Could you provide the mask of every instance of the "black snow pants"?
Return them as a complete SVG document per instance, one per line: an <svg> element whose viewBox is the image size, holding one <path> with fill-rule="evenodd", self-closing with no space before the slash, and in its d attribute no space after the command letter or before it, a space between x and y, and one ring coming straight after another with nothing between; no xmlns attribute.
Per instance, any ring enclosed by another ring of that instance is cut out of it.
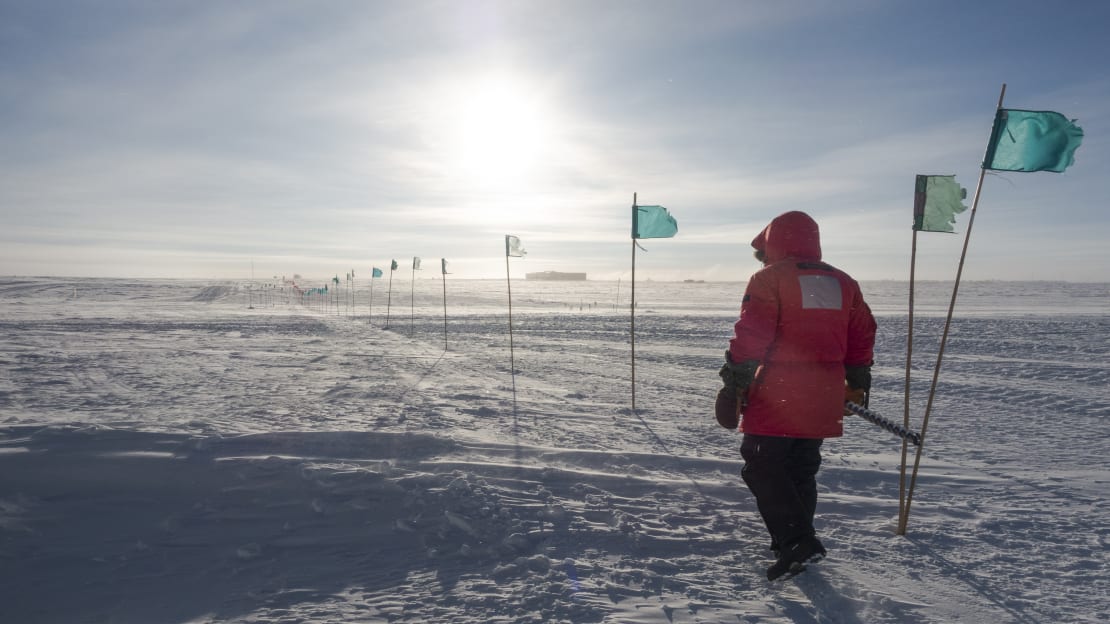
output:
<svg viewBox="0 0 1110 624"><path fill-rule="evenodd" d="M745 434L740 452L745 462L741 475L756 499L758 509L776 546L785 548L797 541L815 535L813 523L817 499L816 475L821 465L820 448L824 439L808 439Z"/></svg>

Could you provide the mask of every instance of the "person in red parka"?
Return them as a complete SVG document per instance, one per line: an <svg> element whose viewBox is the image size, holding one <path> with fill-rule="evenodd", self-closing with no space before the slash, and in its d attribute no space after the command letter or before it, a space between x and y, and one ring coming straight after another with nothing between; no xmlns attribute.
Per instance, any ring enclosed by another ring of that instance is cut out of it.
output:
<svg viewBox="0 0 1110 624"><path fill-rule="evenodd" d="M845 399L865 405L870 386L876 323L856 281L844 272L822 262L818 224L805 212L791 211L776 217L752 242L756 257L765 264L748 282L721 375L726 384L717 397L717 418L722 426L739 429L744 435L740 451L745 463L741 473L769 530L777 560L766 572L770 580L794 575L827 554L812 525L817 501L816 475L821 463L820 448L825 437L841 437Z"/></svg>

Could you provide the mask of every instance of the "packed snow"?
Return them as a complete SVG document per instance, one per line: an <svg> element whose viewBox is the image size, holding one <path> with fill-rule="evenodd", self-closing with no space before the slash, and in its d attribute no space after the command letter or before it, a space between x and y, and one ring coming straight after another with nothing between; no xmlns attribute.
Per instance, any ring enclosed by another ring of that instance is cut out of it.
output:
<svg viewBox="0 0 1110 624"><path fill-rule="evenodd" d="M743 283L637 283L634 411L628 282L512 282L512 347L505 280L447 280L374 280L357 282L354 298L341 286L329 303L300 301L287 285L179 280L0 278L0 621L16 623L415 622L622 622L1050 623L1110 621L1108 547L1110 476L1110 284L975 282L961 285L905 537L896 535L902 442L859 417L846 417L846 436L825 442L816 525L830 557L785 584L765 581L769 540L740 474L739 435L716 426L712 413L720 366L743 291ZM878 281L862 285L880 323L872 408L901 422L905 376L908 284ZM930 281L917 286L910 426L919 430L952 284Z"/></svg>

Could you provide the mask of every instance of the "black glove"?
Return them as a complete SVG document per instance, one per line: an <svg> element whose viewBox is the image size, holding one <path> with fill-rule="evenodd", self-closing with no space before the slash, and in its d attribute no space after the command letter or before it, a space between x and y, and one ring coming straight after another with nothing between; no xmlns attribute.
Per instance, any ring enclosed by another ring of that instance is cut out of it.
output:
<svg viewBox="0 0 1110 624"><path fill-rule="evenodd" d="M722 379L724 386L718 393L715 404L715 413L717 421L723 428L734 429L738 428L740 408L746 403L746 393L754 378L755 373L760 363L756 360L749 360L737 365L732 360L727 350L725 356L726 362L719 371L719 375Z"/></svg>
<svg viewBox="0 0 1110 624"><path fill-rule="evenodd" d="M734 390L730 388L726 387L719 390L716 398L715 407L715 415L718 423L723 427L727 429L737 429L739 424L739 419L737 405L737 398Z"/></svg>
<svg viewBox="0 0 1110 624"><path fill-rule="evenodd" d="M872 381L870 365L862 365L860 366L847 366L845 369L845 378L847 386L846 393L846 398L859 398L862 390L862 400L851 401L867 408L869 401L869 394Z"/></svg>
<svg viewBox="0 0 1110 624"><path fill-rule="evenodd" d="M726 389L732 389L737 397L743 397L754 379L755 373L761 363L757 360L746 360L740 363L736 363L732 361L730 353L726 351L725 356L726 362L718 372Z"/></svg>

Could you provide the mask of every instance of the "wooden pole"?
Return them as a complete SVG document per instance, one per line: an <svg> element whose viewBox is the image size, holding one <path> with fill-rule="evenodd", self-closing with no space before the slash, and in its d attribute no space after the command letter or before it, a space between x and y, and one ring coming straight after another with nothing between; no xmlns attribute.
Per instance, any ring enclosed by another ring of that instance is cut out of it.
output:
<svg viewBox="0 0 1110 624"><path fill-rule="evenodd" d="M632 208L633 229L632 234L631 267L631 282L630 323L631 361L631 408L634 412L636 408L635 399L636 397L635 392L636 388L635 379L635 309L636 305L635 290L635 270L636 248L635 227L637 204L637 195L635 192Z"/></svg>
<svg viewBox="0 0 1110 624"><path fill-rule="evenodd" d="M447 313L446 290L446 274L447 276L445 259L441 259L441 268L443 284L443 299L444 321L444 348L446 353L448 346L448 337Z"/></svg>
<svg viewBox="0 0 1110 624"><path fill-rule="evenodd" d="M914 227L912 236L911 253L907 330L907 348L904 393L904 427L908 430L910 423L910 410L911 371L913 348L915 277L915 270L918 230ZM904 512L908 447L908 441L903 438L902 443L899 486L899 526L901 526Z"/></svg>
<svg viewBox="0 0 1110 624"><path fill-rule="evenodd" d="M509 329L510 351L510 369L512 380L512 388L515 407L516 396L515 377L515 358L513 340L513 329L511 299L511 279L510 279L508 238L506 235L506 251L505 255L506 267L506 275L508 298L508 317Z"/></svg>
<svg viewBox="0 0 1110 624"><path fill-rule="evenodd" d="M391 267L389 280L388 284L387 299L387 318L384 326L385 330L389 328L389 324L391 304L391 288L392 278L394 271L393 264L393 260L391 260Z"/></svg>
<svg viewBox="0 0 1110 624"><path fill-rule="evenodd" d="M905 535L920 462L924 446L926 433L933 404L945 347L948 337L969 242L986 172L982 164L969 217L964 241L949 307L941 339L920 435L921 442L917 449L913 468L905 501L904 509L900 519L897 535ZM1002 107L1007 85L1003 84L996 109L996 114Z"/></svg>

